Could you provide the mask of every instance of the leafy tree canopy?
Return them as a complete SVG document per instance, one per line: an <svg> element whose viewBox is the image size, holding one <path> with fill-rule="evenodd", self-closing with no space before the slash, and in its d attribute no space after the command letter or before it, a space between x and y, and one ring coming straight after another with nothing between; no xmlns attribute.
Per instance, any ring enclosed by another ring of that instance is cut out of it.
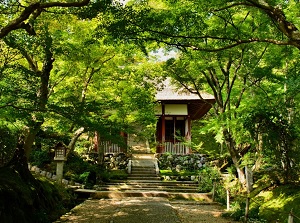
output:
<svg viewBox="0 0 300 223"><path fill-rule="evenodd" d="M299 49L300 45L299 22L297 18L300 5L295 1L261 1L256 0L234 1L195 1L173 0L171 1L141 1L120 9L119 12L114 12L114 20L107 20L106 26L110 34L116 37L122 38L126 35L125 40L134 40L142 43L146 41L154 41L182 49L189 48L196 50L208 51L212 52L227 49L249 43L264 42L279 45L290 45Z"/></svg>

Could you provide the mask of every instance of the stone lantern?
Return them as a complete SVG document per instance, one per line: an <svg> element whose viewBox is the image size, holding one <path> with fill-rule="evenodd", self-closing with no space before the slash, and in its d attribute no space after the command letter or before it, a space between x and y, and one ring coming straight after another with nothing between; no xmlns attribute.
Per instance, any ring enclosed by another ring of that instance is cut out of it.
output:
<svg viewBox="0 0 300 223"><path fill-rule="evenodd" d="M56 146L55 148L55 152L54 161L58 162L57 163L56 174L56 180L60 183L62 182L63 176L63 169L64 163L66 160L66 152L67 148L66 147L63 143L59 142Z"/></svg>

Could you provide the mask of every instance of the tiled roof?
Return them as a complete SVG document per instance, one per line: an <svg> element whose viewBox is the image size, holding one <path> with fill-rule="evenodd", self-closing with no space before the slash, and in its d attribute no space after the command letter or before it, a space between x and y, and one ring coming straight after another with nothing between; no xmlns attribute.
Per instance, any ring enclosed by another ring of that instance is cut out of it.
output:
<svg viewBox="0 0 300 223"><path fill-rule="evenodd" d="M169 78L162 83L163 87L159 89L156 94L156 99L157 101L174 100L201 100L197 94L195 94L191 93L186 90L182 89L175 89L177 88L170 84L172 83L171 82ZM214 99L213 95L203 92L201 92L201 95L203 99L210 100L214 100Z"/></svg>

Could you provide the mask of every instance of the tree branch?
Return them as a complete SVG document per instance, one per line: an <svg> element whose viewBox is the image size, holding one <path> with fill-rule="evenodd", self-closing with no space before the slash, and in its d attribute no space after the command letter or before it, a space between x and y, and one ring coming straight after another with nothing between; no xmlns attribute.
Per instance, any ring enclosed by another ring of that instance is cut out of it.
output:
<svg viewBox="0 0 300 223"><path fill-rule="evenodd" d="M72 138L67 147L68 147L67 151L67 155L65 156L67 156L72 152L74 151L75 147L75 145L79 137L84 133L85 129L84 127L80 127L80 128L76 130Z"/></svg>
<svg viewBox="0 0 300 223"><path fill-rule="evenodd" d="M233 40L224 38L214 37L206 37L215 40L226 40L231 41L236 43L229 44L223 47L215 48L207 48L198 46L191 44L182 44L178 42L174 43L154 38L144 38L139 40L150 41L154 41L166 44L166 45L175 47L180 49L185 48L189 48L193 50L207 52L217 52L233 48L244 44L260 42L263 43L271 43L277 45L292 45L297 47L298 49L298 45L295 45L295 43L289 40L285 41L276 40L272 39L267 39L253 38L241 40ZM203 39L205 37L199 37L199 39ZM299 50L300 48L300 42L299 44ZM136 40L138 39L134 39L132 40Z"/></svg>
<svg viewBox="0 0 300 223"><path fill-rule="evenodd" d="M232 8L239 6L253 6L252 4L243 2L237 2L239 3L234 3L230 5L228 5L224 7L217 9L210 10L213 12L218 12L226 10Z"/></svg>
<svg viewBox="0 0 300 223"><path fill-rule="evenodd" d="M219 86L218 88L216 84L213 80L214 78L212 77L213 75L211 70L208 70L208 71L210 75L207 74L203 71L200 72L205 76L205 77L207 81L207 82L212 90L217 103L220 109L221 108L223 107L223 100L221 92Z"/></svg>
<svg viewBox="0 0 300 223"><path fill-rule="evenodd" d="M68 73L66 72L62 77L62 78L51 85L50 86L49 84L49 88L48 99L52 93L53 92L55 87L59 84L67 77ZM51 89L50 87L51 86Z"/></svg>
<svg viewBox="0 0 300 223"><path fill-rule="evenodd" d="M55 7L80 7L85 6L89 4L90 0L81 0L83 1L75 2L59 2L39 3L33 3L26 7L20 15L15 19L10 22L0 30L0 39L4 38L6 36L12 31L18 29L25 29L29 34L30 35L35 35L34 29L33 28L29 23L25 23L25 22L30 16L34 14L34 19L35 19L40 15L43 10L43 9Z"/></svg>

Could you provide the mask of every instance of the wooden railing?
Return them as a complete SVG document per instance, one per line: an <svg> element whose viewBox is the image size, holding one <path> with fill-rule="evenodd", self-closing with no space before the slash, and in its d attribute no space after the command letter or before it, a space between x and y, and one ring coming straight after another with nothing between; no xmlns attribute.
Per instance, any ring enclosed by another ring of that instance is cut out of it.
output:
<svg viewBox="0 0 300 223"><path fill-rule="evenodd" d="M174 154L188 154L187 149L186 144L185 146L183 142L176 142L175 144L172 142L165 142L165 147L164 152L168 152Z"/></svg>
<svg viewBox="0 0 300 223"><path fill-rule="evenodd" d="M122 152L122 150L120 146L118 144L112 143L109 141L102 141L100 142L100 146L101 146L105 147L102 149L104 149L104 153L118 153Z"/></svg>

